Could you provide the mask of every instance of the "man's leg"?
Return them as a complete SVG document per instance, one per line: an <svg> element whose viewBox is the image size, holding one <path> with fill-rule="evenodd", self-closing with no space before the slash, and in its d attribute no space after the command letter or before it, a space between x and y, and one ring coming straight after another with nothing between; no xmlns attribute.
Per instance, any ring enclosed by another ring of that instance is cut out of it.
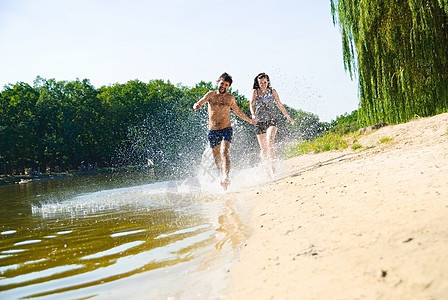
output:
<svg viewBox="0 0 448 300"><path fill-rule="evenodd" d="M213 155L215 163L220 174L224 173L223 172L223 165L221 157L221 143L219 143L219 144L213 147L212 150Z"/></svg>
<svg viewBox="0 0 448 300"><path fill-rule="evenodd" d="M231 143L228 141L224 140L221 144L220 151L222 166L222 177L221 184L225 190L226 189L230 183L230 175L229 177L230 171L230 149Z"/></svg>

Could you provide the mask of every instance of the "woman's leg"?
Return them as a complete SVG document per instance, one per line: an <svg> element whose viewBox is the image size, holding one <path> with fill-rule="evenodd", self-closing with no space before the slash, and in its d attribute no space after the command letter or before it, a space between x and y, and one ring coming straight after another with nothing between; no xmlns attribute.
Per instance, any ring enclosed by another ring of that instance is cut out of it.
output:
<svg viewBox="0 0 448 300"><path fill-rule="evenodd" d="M268 158L268 148L267 137L267 133L262 133L264 134L257 134L257 138L259 143L260 149L260 157L262 162L265 162Z"/></svg>
<svg viewBox="0 0 448 300"><path fill-rule="evenodd" d="M267 130L266 134L267 152L267 159L269 167L270 175L272 176L275 172L275 168L274 164L275 158L275 138L278 128L275 126L270 126Z"/></svg>
<svg viewBox="0 0 448 300"><path fill-rule="evenodd" d="M267 152L267 156L270 161L274 161L275 159L275 139L278 128L275 126L271 126L267 129L266 136Z"/></svg>

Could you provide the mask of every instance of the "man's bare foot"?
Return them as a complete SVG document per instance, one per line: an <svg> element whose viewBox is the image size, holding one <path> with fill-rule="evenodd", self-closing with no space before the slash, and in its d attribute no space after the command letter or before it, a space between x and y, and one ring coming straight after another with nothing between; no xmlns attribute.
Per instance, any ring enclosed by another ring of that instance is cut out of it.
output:
<svg viewBox="0 0 448 300"><path fill-rule="evenodd" d="M230 179L228 178L226 178L222 180L221 181L220 183L224 190L228 190L227 189L230 184Z"/></svg>
<svg viewBox="0 0 448 300"><path fill-rule="evenodd" d="M274 165L272 164L271 163L269 170L269 174L271 178L275 176L276 170Z"/></svg>

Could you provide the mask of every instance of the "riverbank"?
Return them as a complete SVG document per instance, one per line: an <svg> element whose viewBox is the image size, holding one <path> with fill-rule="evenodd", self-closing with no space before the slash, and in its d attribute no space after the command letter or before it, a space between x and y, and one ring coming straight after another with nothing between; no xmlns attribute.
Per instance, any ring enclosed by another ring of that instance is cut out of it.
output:
<svg viewBox="0 0 448 300"><path fill-rule="evenodd" d="M100 168L92 170L86 171L75 171L59 172L45 173L29 175L0 175L0 186L5 185L16 184L29 183L50 180L54 180L65 179L71 177L79 177L100 175L104 174L125 173L138 172L142 172L146 173L150 175L154 175L156 167L150 166L152 167L143 166L145 167L137 166L126 166L128 167L110 168ZM159 168L157 173L163 174L164 170Z"/></svg>
<svg viewBox="0 0 448 300"><path fill-rule="evenodd" d="M70 177L69 173L53 173L55 174L51 174L29 175L11 175L3 176L5 175L0 176L0 186L4 185L17 184L44 181L49 180L53 180L62 179Z"/></svg>
<svg viewBox="0 0 448 300"><path fill-rule="evenodd" d="M241 243L236 261L229 272L230 283L224 299L444 299L448 292L448 217L448 114L441 114L434 117L414 120L408 123L385 127L359 137L360 149L304 155L283 162L283 171L275 181L262 186L250 188L234 197L239 201L247 201L252 207L248 220L244 221L247 233L245 241Z"/></svg>

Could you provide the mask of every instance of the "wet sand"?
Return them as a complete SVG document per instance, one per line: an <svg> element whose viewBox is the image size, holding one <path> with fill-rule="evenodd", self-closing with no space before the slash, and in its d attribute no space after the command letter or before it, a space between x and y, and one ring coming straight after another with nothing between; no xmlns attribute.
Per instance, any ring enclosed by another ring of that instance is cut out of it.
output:
<svg viewBox="0 0 448 300"><path fill-rule="evenodd" d="M283 169L277 178L268 183L227 194L229 201L246 201L251 207L250 213L239 214L234 239L237 252L235 260L229 271L229 286L218 299L447 299L448 292L448 113L433 117L414 120L405 124L390 126L362 135L357 141L364 147L355 151L349 149L342 151L305 155L281 162Z"/></svg>

